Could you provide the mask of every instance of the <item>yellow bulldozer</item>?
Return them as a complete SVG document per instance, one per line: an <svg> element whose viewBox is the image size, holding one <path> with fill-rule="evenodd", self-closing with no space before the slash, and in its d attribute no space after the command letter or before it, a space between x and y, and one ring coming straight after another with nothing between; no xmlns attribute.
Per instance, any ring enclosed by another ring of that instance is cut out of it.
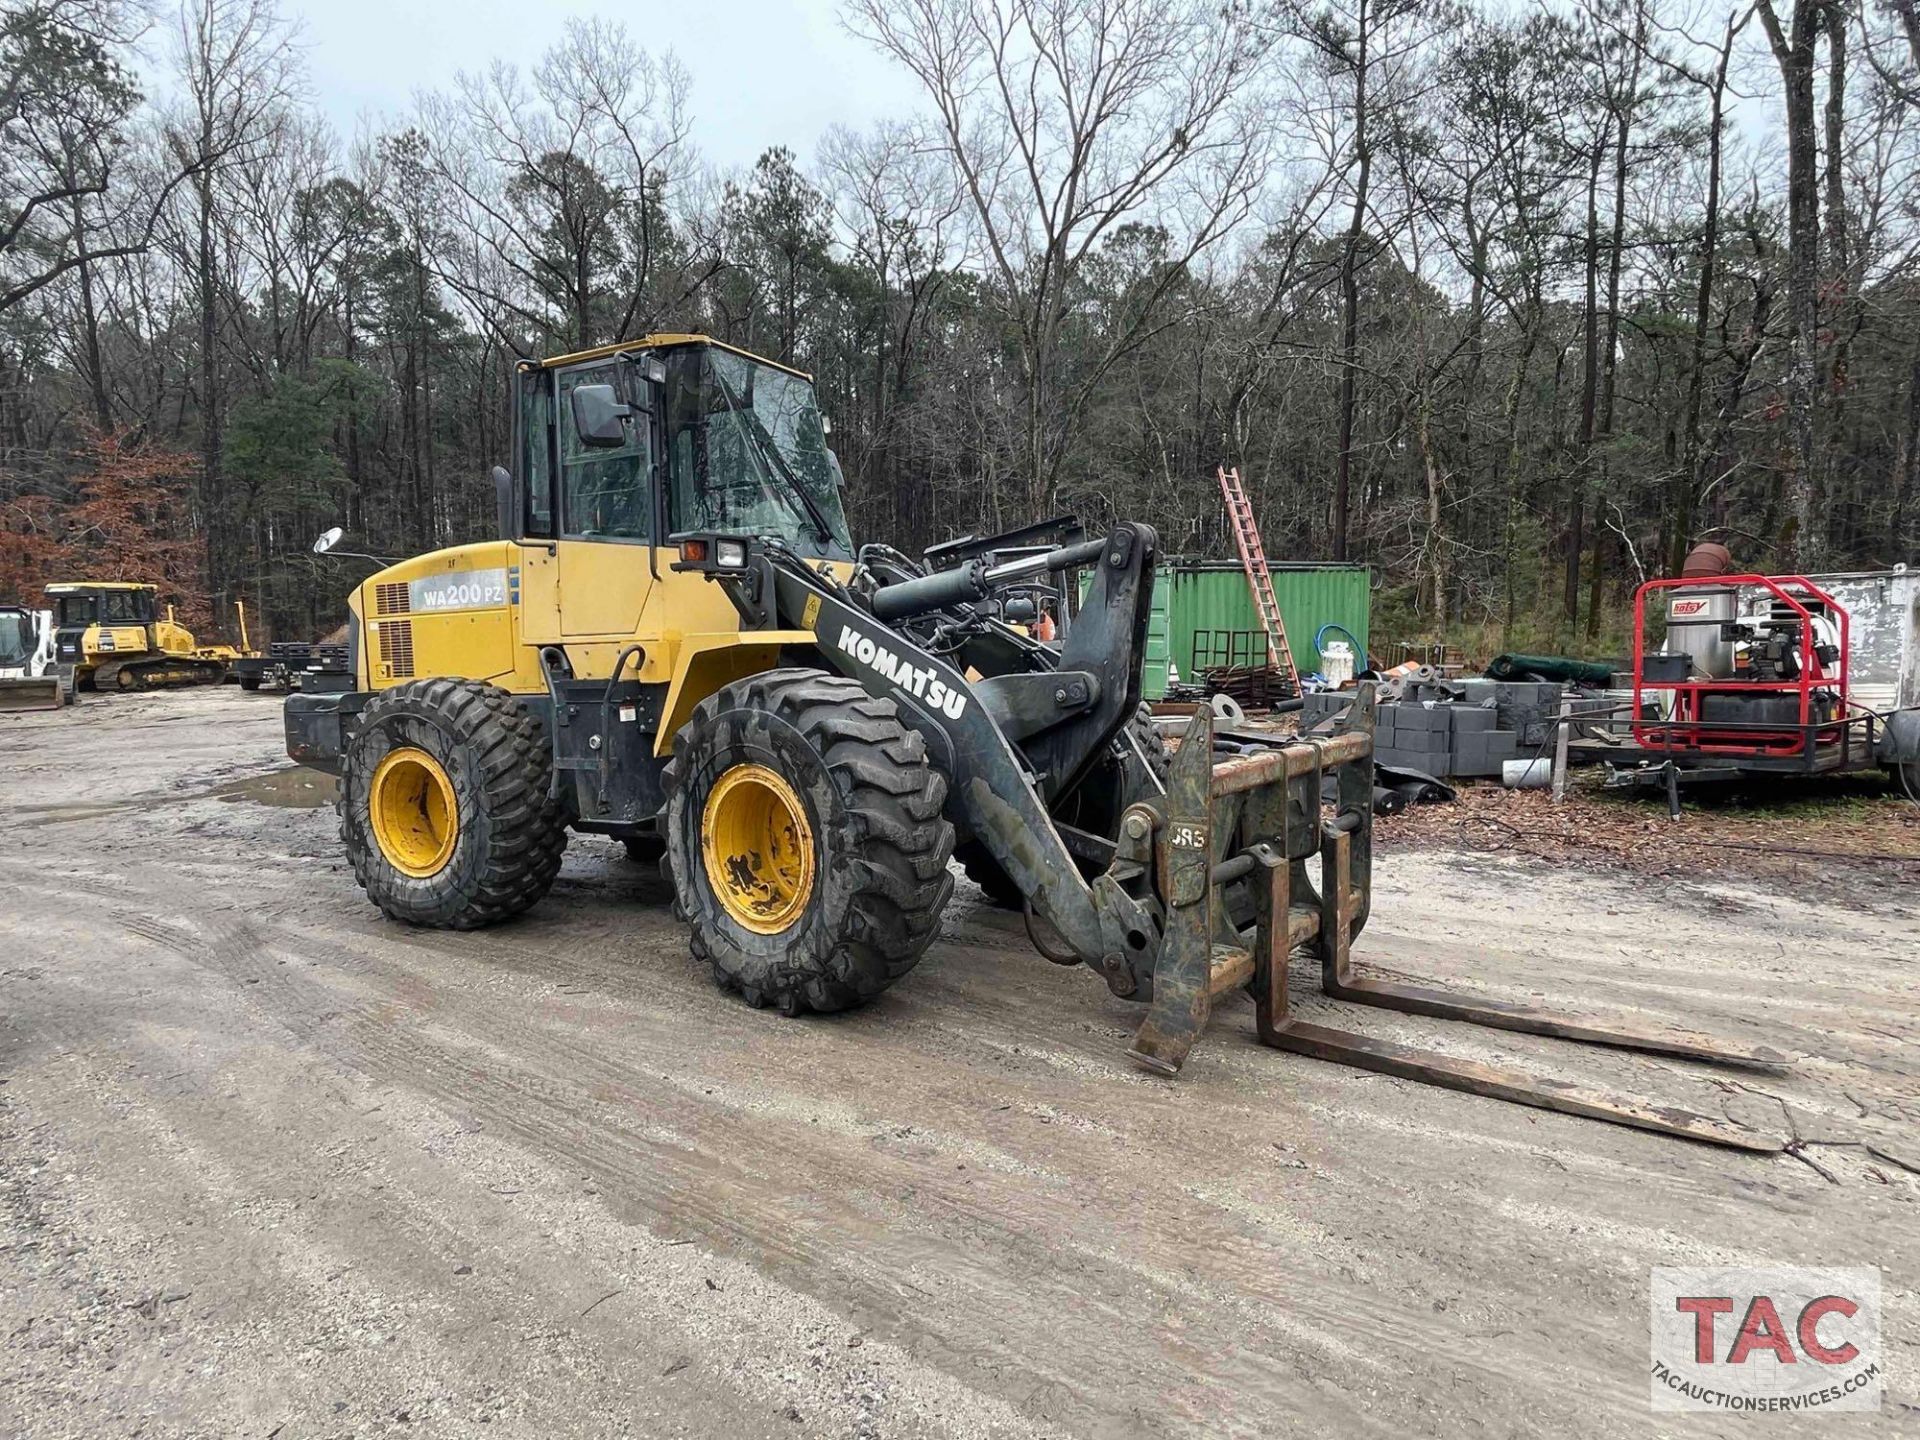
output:
<svg viewBox="0 0 1920 1440"><path fill-rule="evenodd" d="M55 614L55 661L68 698L78 690L143 690L168 686L220 683L226 679L229 664L248 651L223 645L200 645L191 631L177 622L170 605L162 615L157 606L157 587L151 584L108 581L77 581L48 584L46 594Z"/></svg>
<svg viewBox="0 0 1920 1440"><path fill-rule="evenodd" d="M499 536L384 567L350 593L349 664L331 692L304 688L284 705L289 756L340 776L339 830L357 882L388 917L410 925L465 929L508 920L548 894L575 831L619 839L636 859L663 858L694 954L747 1003L796 1015L855 1007L907 976L938 932L959 863L988 896L1022 909L1035 947L1050 961L1087 967L1114 993L1146 1007L1128 1054L1152 1073L1175 1074L1218 1004L1249 995L1258 1039L1283 1049L1524 1103L1758 1151L1784 1143L1704 1114L1634 1101L1301 1021L1288 1007L1288 956L1303 949L1318 959L1323 989L1347 1001L1690 1058L1768 1067L1782 1057L1666 1030L1609 1025L1367 977L1350 957L1372 902L1372 690L1316 734L1216 737L1211 709L1196 706L1172 755L1142 704L1142 671L1158 545L1151 526L1124 521L1092 536L1067 517L933 547L918 557L850 538L835 461L807 374L699 335L656 335L516 369L510 469L495 469ZM1057 639L1038 639L1040 612L1058 616Z"/></svg>

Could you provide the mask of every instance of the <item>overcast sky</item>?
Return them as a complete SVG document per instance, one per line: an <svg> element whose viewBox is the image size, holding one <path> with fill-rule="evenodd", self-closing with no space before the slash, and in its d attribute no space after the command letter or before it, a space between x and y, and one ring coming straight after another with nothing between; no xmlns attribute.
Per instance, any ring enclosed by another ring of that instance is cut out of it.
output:
<svg viewBox="0 0 1920 1440"><path fill-rule="evenodd" d="M284 12L302 21L314 98L345 140L353 137L359 117L396 116L408 109L414 90L448 88L459 70L479 71L500 57L526 67L557 37L568 15L618 17L640 44L653 53L676 52L692 76L692 140L705 158L722 168L747 167L769 146L784 144L809 161L824 130L835 122L855 128L915 107L912 80L840 28L834 0L694 0L690 3L590 4L580 0L283 0Z"/></svg>

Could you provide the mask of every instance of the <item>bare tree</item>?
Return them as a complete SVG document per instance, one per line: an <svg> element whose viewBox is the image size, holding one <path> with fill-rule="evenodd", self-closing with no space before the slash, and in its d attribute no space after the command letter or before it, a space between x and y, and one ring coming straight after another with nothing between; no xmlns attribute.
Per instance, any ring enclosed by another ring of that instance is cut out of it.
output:
<svg viewBox="0 0 1920 1440"><path fill-rule="evenodd" d="M440 222L455 236L442 275L482 316L517 329L520 341L551 331L580 347L628 335L636 324L653 318L650 296L658 248L661 195L686 136L687 75L671 54L657 59L636 45L617 22L569 20L560 43L542 55L529 76L504 60L480 75L461 75L455 94L423 97L420 120L442 202Z"/></svg>
<svg viewBox="0 0 1920 1440"><path fill-rule="evenodd" d="M233 236L218 205L222 172L278 145L288 106L300 91L296 31L282 20L271 0L188 0L178 15L174 35L174 64L183 92L169 128L169 143L183 171L191 175L192 266L197 292L199 329L198 406L201 425L200 502L206 541L208 581L218 595L238 572L230 541L234 532L223 471L223 444L226 400L220 346L223 315L232 311L221 303L222 250Z"/></svg>
<svg viewBox="0 0 1920 1440"><path fill-rule="evenodd" d="M1351 201L1340 250L1339 277L1342 309L1337 363L1339 440L1333 495L1332 552L1336 561L1349 558L1353 467L1361 360L1359 338L1361 273L1381 249L1383 237L1369 233L1371 196L1376 161L1425 85L1419 57L1456 15L1440 0L1313 0L1289 5L1285 12L1289 30L1305 40L1333 90L1334 141L1331 158L1335 173L1345 173Z"/></svg>
<svg viewBox="0 0 1920 1440"><path fill-rule="evenodd" d="M1819 343L1820 187L1816 133L1816 50L1820 36L1827 31L1833 0L1796 0L1788 23L1783 26L1773 0L1756 0L1755 9L1766 32L1782 78L1787 154L1789 334L1786 383L1793 449L1784 482L1790 530L1781 551L1786 568L1817 564L1824 546L1824 517L1818 513L1815 437L1818 380L1814 353Z"/></svg>
<svg viewBox="0 0 1920 1440"><path fill-rule="evenodd" d="M1140 343L1185 268L1246 218L1269 164L1258 71L1270 42L1240 11L1195 0L850 0L849 24L914 75L933 106L945 155L965 189L1016 338L1023 400L1022 453L1030 506L1042 514L1053 507L1060 467L1093 389L1118 360ZM1071 382L1062 376L1060 345L1081 270L1094 250L1122 224L1140 221L1163 224L1173 241L1159 276Z"/></svg>
<svg viewBox="0 0 1920 1440"><path fill-rule="evenodd" d="M161 205L190 170L177 170L157 186L142 186L130 166L128 122L142 96L124 57L147 24L142 9L119 0L38 0L0 16L0 315L71 272L78 271L82 288L83 362L98 425L110 421L99 352L94 280L100 262L139 254L152 240Z"/></svg>
<svg viewBox="0 0 1920 1440"><path fill-rule="evenodd" d="M1718 46L1707 50L1713 61L1706 68L1649 44L1645 51L1656 64L1706 97L1705 133L1707 164L1698 246L1699 262L1692 319L1682 435L1683 449L1677 484L1670 549L1664 558L1670 572L1677 574L1692 542L1696 497L1713 482L1708 468L1715 457L1703 448L1701 426L1708 378L1707 353L1718 276L1728 88L1736 41L1754 12L1750 6L1728 11Z"/></svg>
<svg viewBox="0 0 1920 1440"><path fill-rule="evenodd" d="M882 329L866 358L871 366L870 424L866 453L852 457L888 493L901 535L915 533L925 524L926 487L901 464L904 436L893 422L894 411L906 401L938 296L965 257L963 212L968 202L951 168L942 162L937 147L912 124L889 121L863 134L837 127L829 132L821 150L840 239L859 267L871 276L880 300L878 314Z"/></svg>

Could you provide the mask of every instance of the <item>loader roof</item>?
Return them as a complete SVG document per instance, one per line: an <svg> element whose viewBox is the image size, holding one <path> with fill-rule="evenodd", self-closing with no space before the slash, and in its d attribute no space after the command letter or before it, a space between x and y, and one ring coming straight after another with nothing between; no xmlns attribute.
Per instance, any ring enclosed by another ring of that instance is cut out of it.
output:
<svg viewBox="0 0 1920 1440"><path fill-rule="evenodd" d="M810 382L813 378L810 373L706 335L689 333L655 333L581 351L521 363L523 369L553 368L616 355L629 351L687 346L708 346L725 350L797 376Z"/></svg>
<svg viewBox="0 0 1920 1440"><path fill-rule="evenodd" d="M91 591L156 591L158 587L151 583L79 580L75 581L50 583L44 587L47 594L67 594Z"/></svg>

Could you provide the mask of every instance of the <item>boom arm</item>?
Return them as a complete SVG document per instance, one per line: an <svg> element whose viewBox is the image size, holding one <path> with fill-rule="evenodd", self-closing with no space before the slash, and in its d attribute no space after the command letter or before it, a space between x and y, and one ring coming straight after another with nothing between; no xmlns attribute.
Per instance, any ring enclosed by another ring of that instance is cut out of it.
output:
<svg viewBox="0 0 1920 1440"><path fill-rule="evenodd" d="M707 572L727 585L748 625L814 631L821 661L895 703L949 779L949 816L981 841L1077 959L1111 972L1111 957L1149 949L1158 926L1149 906L1114 887L1086 883L1047 803L1070 788L1134 716L1140 701L1139 655L1147 622L1156 545L1150 527L1121 524L1108 537L993 570L980 561L861 594L837 583L780 547L753 542L746 568ZM909 623L986 598L996 586L1091 563L1095 569L1081 617L1058 656L1035 643L1022 657L1046 668L1011 671L970 684L964 673L969 634L986 646L1005 645L1013 633L991 621L959 617L950 628ZM716 536L705 553L722 551Z"/></svg>

